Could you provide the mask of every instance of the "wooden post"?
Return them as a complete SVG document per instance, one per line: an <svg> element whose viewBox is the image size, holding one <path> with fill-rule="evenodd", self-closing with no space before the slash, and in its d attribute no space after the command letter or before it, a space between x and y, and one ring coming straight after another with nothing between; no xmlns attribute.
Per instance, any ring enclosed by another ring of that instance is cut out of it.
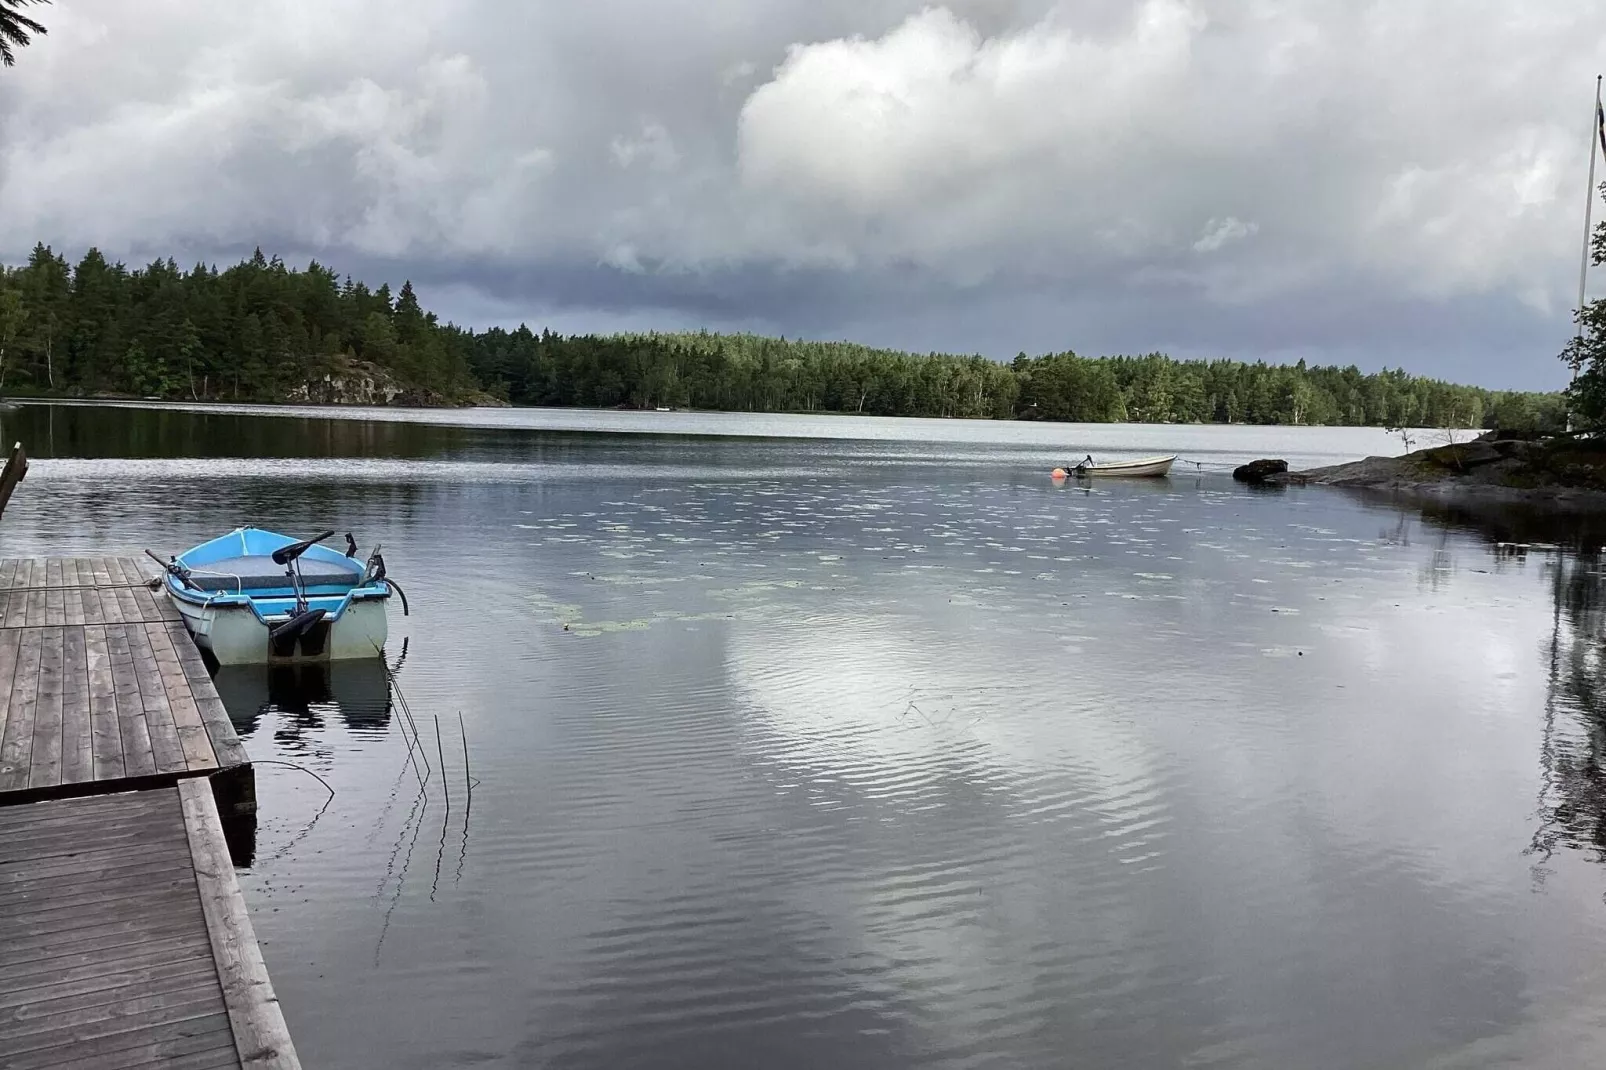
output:
<svg viewBox="0 0 1606 1070"><path fill-rule="evenodd" d="M28 461L21 442L16 442L4 467L0 474L0 515L2 515L17 484L23 480L28 470Z"/></svg>

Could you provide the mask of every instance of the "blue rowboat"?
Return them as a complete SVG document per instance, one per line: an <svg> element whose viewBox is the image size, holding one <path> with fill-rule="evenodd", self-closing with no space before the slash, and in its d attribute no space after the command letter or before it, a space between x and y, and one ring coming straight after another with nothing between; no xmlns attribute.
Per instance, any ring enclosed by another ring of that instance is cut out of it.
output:
<svg viewBox="0 0 1606 1070"><path fill-rule="evenodd" d="M385 565L376 547L365 563L356 560L356 545L348 533L346 554L320 545L333 531L306 540L246 526L190 549L162 564L165 571L164 588L197 643L221 665L371 657L381 654L388 634L387 603L396 585L385 577Z"/></svg>

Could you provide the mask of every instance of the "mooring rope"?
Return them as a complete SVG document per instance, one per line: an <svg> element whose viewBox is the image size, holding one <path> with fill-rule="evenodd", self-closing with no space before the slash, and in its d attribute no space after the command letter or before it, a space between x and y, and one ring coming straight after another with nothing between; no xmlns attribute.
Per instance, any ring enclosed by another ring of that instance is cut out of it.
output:
<svg viewBox="0 0 1606 1070"><path fill-rule="evenodd" d="M7 593L24 593L75 590L89 590L150 588L160 583L159 579L135 583L77 584L37 587L38 586L0 588L0 594Z"/></svg>

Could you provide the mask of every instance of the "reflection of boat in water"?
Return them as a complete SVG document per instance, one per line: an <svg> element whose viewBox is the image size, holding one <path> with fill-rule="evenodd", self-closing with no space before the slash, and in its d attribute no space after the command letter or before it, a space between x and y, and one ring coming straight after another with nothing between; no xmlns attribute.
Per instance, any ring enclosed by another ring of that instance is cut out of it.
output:
<svg viewBox="0 0 1606 1070"><path fill-rule="evenodd" d="M304 730L318 731L336 722L353 731L384 731L389 725L392 708L391 684L386 663L379 657L341 661L221 666L212 680L238 733L245 739L255 732L265 718L276 722L275 732L297 734Z"/></svg>

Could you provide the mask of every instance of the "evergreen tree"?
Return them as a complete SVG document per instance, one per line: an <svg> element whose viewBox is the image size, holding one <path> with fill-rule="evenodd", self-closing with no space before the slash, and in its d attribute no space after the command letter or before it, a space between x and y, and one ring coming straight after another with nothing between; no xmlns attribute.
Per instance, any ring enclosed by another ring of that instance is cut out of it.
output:
<svg viewBox="0 0 1606 1070"><path fill-rule="evenodd" d="M1159 352L1135 357L1086 358L1068 350L1035 357L1021 352L1007 365L977 355L917 354L837 342L709 333L560 336L547 329L465 331L426 312L409 280L394 297L387 283L373 290L316 262L298 271L259 250L226 270L201 263L183 271L169 258L132 270L90 249L75 265L41 243L20 268L0 268L0 384L13 391L254 400L323 399L326 379L388 379L399 402L415 404L451 403L484 394L517 404L704 408L749 412L816 411L880 415L1083 421L1145 421L1466 426L1484 422L1545 428L1562 421L1560 396L1491 392L1413 377L1395 369L1364 376L1358 369L1231 361L1174 361ZM1606 307L1584 310L1599 319L1585 341L1606 337ZM1598 375L1584 374L1574 400L1583 400Z"/></svg>

